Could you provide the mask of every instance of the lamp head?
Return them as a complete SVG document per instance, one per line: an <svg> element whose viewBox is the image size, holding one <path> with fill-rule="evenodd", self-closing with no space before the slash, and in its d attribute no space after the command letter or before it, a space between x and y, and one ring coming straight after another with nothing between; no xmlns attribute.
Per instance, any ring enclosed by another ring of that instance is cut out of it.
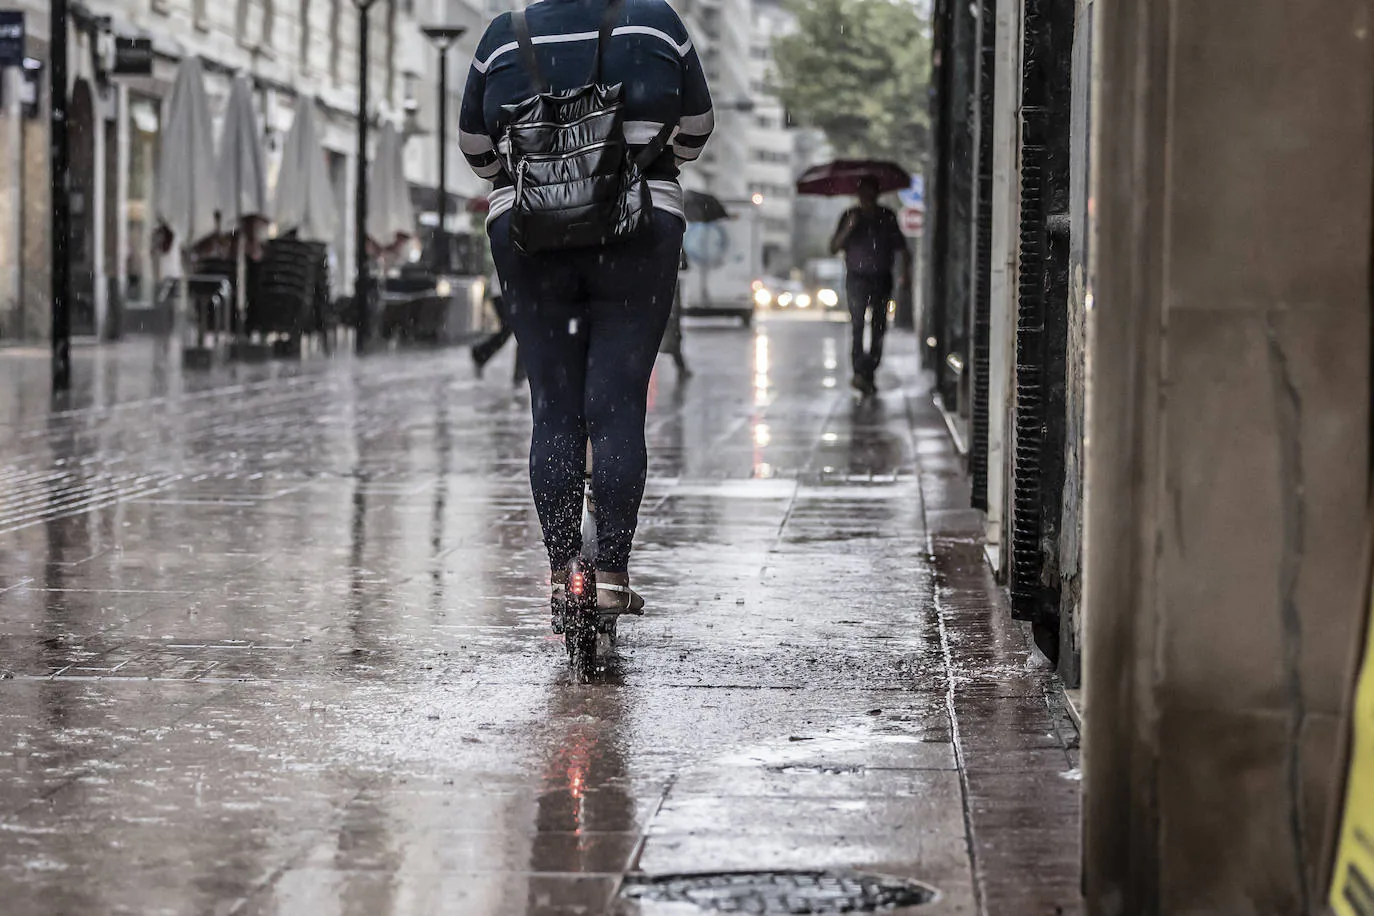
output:
<svg viewBox="0 0 1374 916"><path fill-rule="evenodd" d="M424 26L422 30L423 34L442 51L445 51L460 39L469 30L464 26Z"/></svg>

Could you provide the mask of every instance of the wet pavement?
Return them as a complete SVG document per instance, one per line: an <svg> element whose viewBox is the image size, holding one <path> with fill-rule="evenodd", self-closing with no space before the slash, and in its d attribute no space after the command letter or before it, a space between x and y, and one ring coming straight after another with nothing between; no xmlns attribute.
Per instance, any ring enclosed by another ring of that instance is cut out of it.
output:
<svg viewBox="0 0 1374 916"><path fill-rule="evenodd" d="M685 901L675 875L747 871L862 872L918 880L939 891L936 901L889 912L1034 915L1078 912L1078 750L1051 676L1033 663L986 570L960 464L915 368L913 339L893 336L879 399L861 404L848 393L843 324L778 318L746 330L691 326L686 347L697 376L684 386L665 360L654 380L649 421L650 477L632 571L649 602L649 617L622 623L618 657L592 684L572 683L560 639L549 634L538 527L525 478L529 410L501 364L476 381L464 350L443 350L180 373L172 356L151 341L77 351L78 392L50 411L43 353L0 350L0 896L5 914L644 914L839 912L802 908L810 878L788 874L713 911Z"/></svg>

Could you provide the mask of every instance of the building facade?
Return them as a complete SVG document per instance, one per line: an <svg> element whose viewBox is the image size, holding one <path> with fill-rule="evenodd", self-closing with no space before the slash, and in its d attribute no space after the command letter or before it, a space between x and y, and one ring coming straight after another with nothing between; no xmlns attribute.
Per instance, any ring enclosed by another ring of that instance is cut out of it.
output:
<svg viewBox="0 0 1374 916"><path fill-rule="evenodd" d="M242 73L253 81L271 196L287 133L299 103L318 99L321 135L338 214L336 289L347 293L351 277L358 71L359 8L349 0L240 0L220 5L201 0L93 0L89 6L74 6L68 40L74 297L73 330L76 335L107 337L138 326L138 315L149 308L165 265L153 248L160 136L176 67L188 55L201 57L217 133L233 77ZM41 340L49 330L50 216L47 146L49 99L45 73L36 105L27 114L20 102L19 72L7 72L0 102L0 341ZM406 172L420 199L435 200L438 55L419 30L422 23L460 24L473 30L450 53L450 112L455 112L470 54L484 22L485 11L461 0L377 0L370 9L369 82L373 116L401 125L406 133ZM106 71L107 49L116 36L151 38L154 55L152 76L118 77ZM28 55L45 67L48 55L47 8L25 1ZM481 193L474 178L461 168L455 129L449 137L451 211L462 213L462 196Z"/></svg>

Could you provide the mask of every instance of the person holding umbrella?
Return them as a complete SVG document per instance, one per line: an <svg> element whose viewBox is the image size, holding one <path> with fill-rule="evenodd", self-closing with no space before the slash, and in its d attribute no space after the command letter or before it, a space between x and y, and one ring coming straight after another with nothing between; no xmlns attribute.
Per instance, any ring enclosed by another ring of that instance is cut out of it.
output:
<svg viewBox="0 0 1374 916"><path fill-rule="evenodd" d="M868 396L876 393L876 373L881 360L888 315L888 303L892 296L894 261L901 259L903 286L910 282L912 260L895 212L879 204L880 183L876 177L863 176L857 179L858 205L847 210L841 218L830 245L832 254L844 253L846 268L846 291L851 319L851 356L853 371L852 386ZM871 330L868 347L864 346L865 325Z"/></svg>

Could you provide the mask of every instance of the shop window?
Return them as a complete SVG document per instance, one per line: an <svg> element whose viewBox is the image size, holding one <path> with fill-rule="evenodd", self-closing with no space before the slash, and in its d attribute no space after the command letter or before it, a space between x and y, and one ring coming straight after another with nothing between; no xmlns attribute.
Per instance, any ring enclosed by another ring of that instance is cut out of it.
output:
<svg viewBox="0 0 1374 916"><path fill-rule="evenodd" d="M397 21L397 5L395 0L388 0L386 15L385 91L387 100L394 100L396 96L396 53L397 33L396 29Z"/></svg>
<svg viewBox="0 0 1374 916"><path fill-rule="evenodd" d="M331 0L329 32L329 72L332 79L337 82L340 76L341 38L342 0Z"/></svg>
<svg viewBox="0 0 1374 916"><path fill-rule="evenodd" d="M126 176L128 192L124 216L127 244L125 253L125 301L147 306L152 304L156 287L155 258L159 256L154 250L156 162L160 128L160 116L157 100L131 96L129 104L129 151Z"/></svg>
<svg viewBox="0 0 1374 916"><path fill-rule="evenodd" d="M298 52L299 69L308 72L310 68L309 50L310 22L311 5L310 0L300 0L298 31L299 35Z"/></svg>
<svg viewBox="0 0 1374 916"><path fill-rule="evenodd" d="M262 6L262 23L260 47L265 48L273 48L276 16L275 0L261 0Z"/></svg>

